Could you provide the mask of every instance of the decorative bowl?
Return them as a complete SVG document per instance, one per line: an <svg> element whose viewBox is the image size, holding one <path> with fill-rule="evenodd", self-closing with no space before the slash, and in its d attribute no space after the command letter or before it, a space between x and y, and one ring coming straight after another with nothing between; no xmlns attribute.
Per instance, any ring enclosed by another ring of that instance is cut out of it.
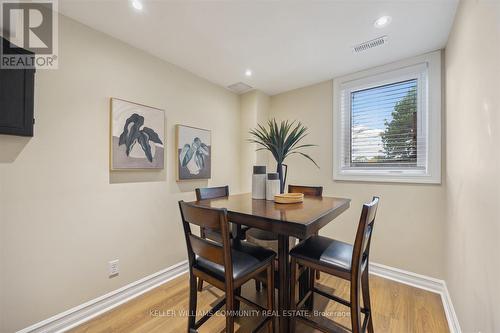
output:
<svg viewBox="0 0 500 333"><path fill-rule="evenodd" d="M274 196L274 202L276 203L285 204L298 203L303 202L304 198L304 194L302 193L287 193L285 194L279 194Z"/></svg>

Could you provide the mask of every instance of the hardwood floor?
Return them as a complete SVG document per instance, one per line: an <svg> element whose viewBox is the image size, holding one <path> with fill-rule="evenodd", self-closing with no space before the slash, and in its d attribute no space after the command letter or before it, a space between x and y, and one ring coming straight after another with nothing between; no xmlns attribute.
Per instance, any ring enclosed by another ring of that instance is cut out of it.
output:
<svg viewBox="0 0 500 333"><path fill-rule="evenodd" d="M185 315L188 305L188 282L187 275L183 275L139 297L72 330L73 332L186 332L187 322ZM375 332L415 333L420 332L431 333L449 332L444 310L439 295L372 275L370 279ZM316 295L314 309L328 314L332 319L350 328L349 309ZM342 280L321 274L319 288L347 298L348 292L348 284ZM223 293L210 285L204 284L203 292L198 295L198 311L208 310ZM225 321L223 316L214 316L200 328L199 332L224 332ZM249 316L236 319L236 332L250 332L253 326L260 321L259 317ZM255 300L261 304L265 304L265 289L259 293L255 292L253 281L243 286L243 295ZM296 332L318 332L299 323ZM242 310L249 309L242 304ZM261 331L266 333L266 327Z"/></svg>

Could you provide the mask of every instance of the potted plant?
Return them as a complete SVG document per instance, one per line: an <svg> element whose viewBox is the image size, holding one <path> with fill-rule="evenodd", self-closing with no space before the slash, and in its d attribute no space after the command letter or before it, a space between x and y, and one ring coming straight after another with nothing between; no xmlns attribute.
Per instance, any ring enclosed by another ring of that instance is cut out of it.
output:
<svg viewBox="0 0 500 333"><path fill-rule="evenodd" d="M287 121L281 121L279 125L276 119L268 120L267 127L258 124L257 128L248 131L253 137L247 141L258 144L260 147L256 151L265 150L270 151L275 159L277 164L277 171L280 181L280 192L284 193L286 180L287 166L283 163L286 158L293 154L298 154L308 159L319 168L318 164L308 155L300 150L308 147L318 146L313 144L299 144L308 134L308 129L300 122L295 121L291 122ZM285 173L282 171L285 166Z"/></svg>

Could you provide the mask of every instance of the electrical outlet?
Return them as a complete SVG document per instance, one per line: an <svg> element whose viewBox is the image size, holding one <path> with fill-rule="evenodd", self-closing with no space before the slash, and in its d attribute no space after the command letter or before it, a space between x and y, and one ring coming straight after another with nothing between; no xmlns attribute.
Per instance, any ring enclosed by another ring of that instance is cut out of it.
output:
<svg viewBox="0 0 500 333"><path fill-rule="evenodd" d="M108 275L110 278L119 275L119 260L117 259L108 262Z"/></svg>

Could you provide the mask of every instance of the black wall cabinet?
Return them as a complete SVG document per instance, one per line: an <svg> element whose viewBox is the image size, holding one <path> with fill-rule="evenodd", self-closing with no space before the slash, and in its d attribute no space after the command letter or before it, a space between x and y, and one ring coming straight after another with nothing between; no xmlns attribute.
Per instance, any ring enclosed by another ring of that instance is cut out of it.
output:
<svg viewBox="0 0 500 333"><path fill-rule="evenodd" d="M6 69L0 68L0 134L4 134L24 136L33 136L34 116L34 87L35 69ZM9 42L0 36L1 46L5 50ZM32 54L31 52L21 49L15 49L20 54Z"/></svg>

